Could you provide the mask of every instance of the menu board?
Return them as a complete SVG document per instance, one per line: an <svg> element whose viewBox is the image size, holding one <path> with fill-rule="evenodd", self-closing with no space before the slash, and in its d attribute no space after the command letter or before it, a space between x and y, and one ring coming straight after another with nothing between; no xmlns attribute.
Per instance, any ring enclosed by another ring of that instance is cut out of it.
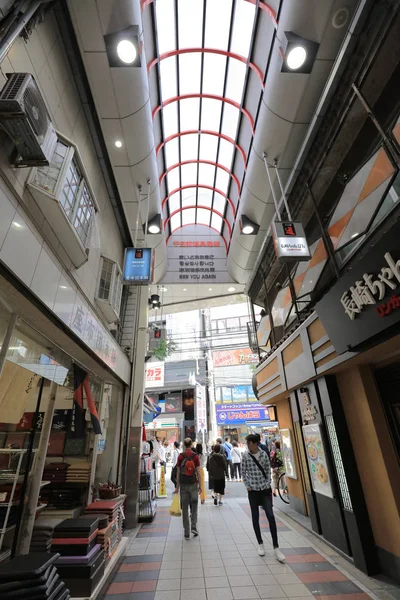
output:
<svg viewBox="0 0 400 600"><path fill-rule="evenodd" d="M286 476L295 479L297 479L296 467L295 462L290 429L280 429L281 442L281 446L282 452L285 468L285 472Z"/></svg>
<svg viewBox="0 0 400 600"><path fill-rule="evenodd" d="M321 434L320 426L317 424L312 424L303 426L303 434L306 450L310 473L313 490L318 493L331 498L334 497L332 489L328 467L326 459L326 453Z"/></svg>

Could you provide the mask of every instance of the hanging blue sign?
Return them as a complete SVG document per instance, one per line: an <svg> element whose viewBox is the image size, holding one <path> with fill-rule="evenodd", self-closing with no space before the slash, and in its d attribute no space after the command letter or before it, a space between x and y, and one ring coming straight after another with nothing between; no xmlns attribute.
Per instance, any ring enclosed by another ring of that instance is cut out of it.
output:
<svg viewBox="0 0 400 600"><path fill-rule="evenodd" d="M123 283L130 284L145 284L152 283L153 277L153 252L151 248L127 248L125 251L125 255L123 275Z"/></svg>
<svg viewBox="0 0 400 600"><path fill-rule="evenodd" d="M270 417L268 411L268 407L261 404L253 403L248 403L244 404L238 404L216 405L217 425L244 424L247 422L265 420L270 422Z"/></svg>

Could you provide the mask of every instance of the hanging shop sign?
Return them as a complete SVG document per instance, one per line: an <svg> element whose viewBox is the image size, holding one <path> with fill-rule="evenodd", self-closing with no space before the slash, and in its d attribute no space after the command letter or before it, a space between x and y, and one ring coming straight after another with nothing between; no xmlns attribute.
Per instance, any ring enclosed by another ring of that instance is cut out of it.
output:
<svg viewBox="0 0 400 600"><path fill-rule="evenodd" d="M297 479L297 475L295 462L293 448L291 433L290 429L281 429L280 432L283 458L285 467L285 475L293 479Z"/></svg>
<svg viewBox="0 0 400 600"><path fill-rule="evenodd" d="M213 363L214 367L231 366L235 365L248 364L257 364L259 360L257 354L251 352L250 348L242 348L244 349L227 350L213 351Z"/></svg>
<svg viewBox="0 0 400 600"><path fill-rule="evenodd" d="M298 222L273 222L271 225L271 231L277 258L282 262L286 262L294 260L299 261L304 261L309 260L311 256L302 224Z"/></svg>
<svg viewBox="0 0 400 600"><path fill-rule="evenodd" d="M164 386L164 371L165 369L164 362L146 362L145 383L145 388L149 388L151 389Z"/></svg>
<svg viewBox="0 0 400 600"><path fill-rule="evenodd" d="M263 420L270 421L270 417L268 407L261 404L251 403L244 404L216 405L216 409L217 425L245 424L246 422L253 421L259 421Z"/></svg>
<svg viewBox="0 0 400 600"><path fill-rule="evenodd" d="M399 227L397 223L370 249L360 261L356 262L351 270L333 286L321 301L316 306L316 311L338 354L345 352L367 342L376 335L386 332L394 336L397 331L396 327L400 322L400 248Z"/></svg>
<svg viewBox="0 0 400 600"><path fill-rule="evenodd" d="M197 432L205 433L207 430L207 415L206 394L206 390L205 386L200 385L196 384L196 418Z"/></svg>
<svg viewBox="0 0 400 600"><path fill-rule="evenodd" d="M317 423L316 425L307 425L303 426L303 434L306 450L312 485L314 491L325 496L332 498L334 497L331 484L330 476L326 459L326 453L321 433L320 427Z"/></svg>
<svg viewBox="0 0 400 600"><path fill-rule="evenodd" d="M126 248L125 253L123 275L123 283L129 284L142 285L153 282L154 261L153 250L150 248Z"/></svg>

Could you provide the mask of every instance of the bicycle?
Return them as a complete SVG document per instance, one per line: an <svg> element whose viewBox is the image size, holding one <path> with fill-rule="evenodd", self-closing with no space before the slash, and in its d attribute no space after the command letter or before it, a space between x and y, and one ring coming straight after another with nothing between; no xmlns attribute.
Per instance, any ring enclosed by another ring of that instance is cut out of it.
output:
<svg viewBox="0 0 400 600"><path fill-rule="evenodd" d="M289 504L290 504L290 496L288 487L286 479L285 473L283 473L279 476L277 488L279 496L284 503Z"/></svg>

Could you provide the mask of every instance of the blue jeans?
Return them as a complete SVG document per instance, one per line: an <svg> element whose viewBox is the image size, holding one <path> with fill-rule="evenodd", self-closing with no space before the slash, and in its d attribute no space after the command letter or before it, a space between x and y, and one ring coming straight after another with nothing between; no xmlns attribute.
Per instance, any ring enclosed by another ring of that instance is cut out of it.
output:
<svg viewBox="0 0 400 600"><path fill-rule="evenodd" d="M259 514L259 506L261 506L264 510L269 523L270 531L274 548L279 548L276 523L273 511L272 500L272 491L270 488L265 490L259 491L253 490L248 492L248 496L251 510L253 526L256 537L259 544L263 543L259 522L260 515Z"/></svg>

